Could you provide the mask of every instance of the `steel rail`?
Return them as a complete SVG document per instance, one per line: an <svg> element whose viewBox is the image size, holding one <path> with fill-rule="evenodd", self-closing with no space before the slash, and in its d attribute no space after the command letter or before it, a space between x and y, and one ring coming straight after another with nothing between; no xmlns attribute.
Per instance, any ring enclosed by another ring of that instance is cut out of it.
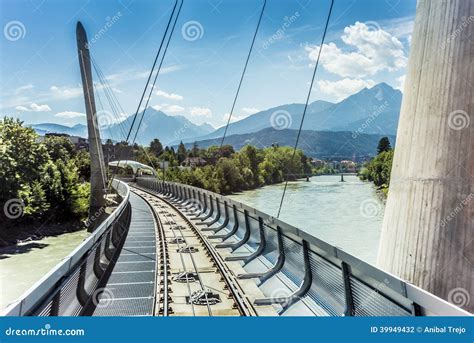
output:
<svg viewBox="0 0 474 343"><path fill-rule="evenodd" d="M157 233L158 234L157 238L161 237L161 246L160 257L162 258L163 272L161 276L163 287L163 294L162 298L163 308L163 316L168 316L169 314L168 289L169 291L168 278L167 251L167 247L165 237L164 229L162 225L160 217L156 213L154 207L142 196L135 191L134 194L138 195L145 201L150 208L156 221ZM160 276L159 269L156 274L156 279ZM154 307L154 313L156 316L156 301ZM157 291L159 291L157 287L155 287L155 295ZM156 266L158 270L158 260ZM159 308L158 313L159 315Z"/></svg>
<svg viewBox="0 0 474 343"><path fill-rule="evenodd" d="M215 249L213 245L209 242L195 226L176 206L163 196L138 185L134 185L130 187L136 188L158 198L167 204L176 211L187 224L207 249L221 274L237 305L238 309L242 316L256 316L257 312L251 302L244 296L244 292L240 286L239 282L232 279L231 275L233 275L220 255Z"/></svg>
<svg viewBox="0 0 474 343"><path fill-rule="evenodd" d="M194 257L190 251L189 256L193 265L193 268L198 278L200 285L202 291L206 294L206 289L202 280L202 278L198 269ZM189 271L186 265L183 255L184 254L181 250L181 244L177 239L178 250L182 264L184 272ZM173 222L172 224L169 224L172 232L175 239L179 238L178 237L175 232L176 228L179 226L175 220L168 217L168 223ZM189 247L186 237L183 235L182 230L178 229L182 238L184 242L184 248ZM206 295L206 303L208 311L209 316L212 316L212 311L208 300ZM192 295L189 282L188 277L186 277L187 287L188 285L188 291L190 299ZM167 244L164 233L162 237L163 244ZM190 301L192 307L194 317L195 315L195 311L194 304ZM142 197L147 203L149 201L144 197ZM171 208L174 210L179 213L175 208ZM140 195L136 191L135 194ZM160 220L161 223L161 217Z"/></svg>

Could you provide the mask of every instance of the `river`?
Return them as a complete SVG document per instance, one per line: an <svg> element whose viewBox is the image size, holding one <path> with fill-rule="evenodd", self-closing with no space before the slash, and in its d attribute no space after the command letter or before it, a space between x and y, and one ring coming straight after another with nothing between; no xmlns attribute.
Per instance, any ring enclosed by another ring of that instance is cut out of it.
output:
<svg viewBox="0 0 474 343"><path fill-rule="evenodd" d="M377 194L374 186L370 183L361 181L356 175L344 175L345 182L340 182L340 175L310 177L309 181L289 182L281 212L280 219L301 229L310 234L331 244L341 248L357 257L370 263L375 263L383 218L384 205ZM229 196L235 200L244 203L270 215L276 216L285 184L277 184Z"/></svg>
<svg viewBox="0 0 474 343"><path fill-rule="evenodd" d="M4 309L7 305L18 298L51 269L76 248L88 235L87 231L83 230L44 238L40 240L32 241L20 244L13 247L4 248L0 249L0 311Z"/></svg>

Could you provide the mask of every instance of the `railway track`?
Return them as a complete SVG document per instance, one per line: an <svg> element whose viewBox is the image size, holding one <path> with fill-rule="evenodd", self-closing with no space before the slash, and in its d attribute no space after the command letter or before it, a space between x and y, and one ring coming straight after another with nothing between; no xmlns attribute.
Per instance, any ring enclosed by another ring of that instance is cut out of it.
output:
<svg viewBox="0 0 474 343"><path fill-rule="evenodd" d="M154 315L159 316L252 316L257 314L251 302L240 287L235 275L228 267L221 256L188 218L171 201L144 189L132 186L132 191L146 201L153 211L157 224L157 239L156 250L157 262L156 299Z"/></svg>

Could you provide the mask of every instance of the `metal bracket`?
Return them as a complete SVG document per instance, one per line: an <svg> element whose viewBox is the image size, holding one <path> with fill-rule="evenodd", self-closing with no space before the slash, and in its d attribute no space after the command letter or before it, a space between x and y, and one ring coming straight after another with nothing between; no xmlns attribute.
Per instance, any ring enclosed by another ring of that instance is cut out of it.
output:
<svg viewBox="0 0 474 343"><path fill-rule="evenodd" d="M89 295L85 289L85 278L87 265L87 261L81 265L79 273L77 289L76 290L76 295L80 304L83 306L85 306L89 299Z"/></svg>
<svg viewBox="0 0 474 343"><path fill-rule="evenodd" d="M112 260L114 253L115 249L113 250L110 248L111 232L109 232L106 237L105 245L105 249L104 251L106 258L110 261Z"/></svg>
<svg viewBox="0 0 474 343"><path fill-rule="evenodd" d="M274 266L265 272L259 273L254 273L242 274L238 275L238 279L242 279L259 278L262 284L271 277L277 273L283 268L285 261L285 255L282 235L281 228L277 225L277 234L279 254L277 261Z"/></svg>
<svg viewBox="0 0 474 343"><path fill-rule="evenodd" d="M229 218L227 203L228 202L224 201L224 206L225 218L223 224L216 228L209 228L211 227L204 228L200 231L212 231L215 233L216 233L224 228L228 225L230 217Z"/></svg>
<svg viewBox="0 0 474 343"><path fill-rule="evenodd" d="M349 265L345 262L342 262L341 267L343 276L343 280L345 293L345 303L344 316L354 316L354 303L353 299L350 279L351 269Z"/></svg>
<svg viewBox="0 0 474 343"><path fill-rule="evenodd" d="M227 261L244 261L244 265L248 264L250 262L262 254L265 248L266 244L264 230L264 226L263 219L260 217L258 218L259 222L260 242L258 247L252 254L244 256L229 256L224 259Z"/></svg>
<svg viewBox="0 0 474 343"><path fill-rule="evenodd" d="M208 223L202 222L202 225L205 225L210 226L214 224L220 219L221 215L220 207L219 205L219 201L217 197L216 199L217 213L215 219Z"/></svg>
<svg viewBox="0 0 474 343"><path fill-rule="evenodd" d="M304 260L305 274L304 279L299 289L291 295L287 297L275 298L271 298L257 299L253 302L257 306L277 304L280 304L283 308L280 314L287 310L293 304L301 299L309 290L311 286L312 282L312 275L310 263L309 258L309 253L308 244L306 241L302 241L303 249Z"/></svg>
<svg viewBox="0 0 474 343"><path fill-rule="evenodd" d="M211 195L210 197L209 195L210 203L210 211L205 217L201 218L196 218L197 220L201 220L201 223L197 223L200 224L204 224L203 221L206 220L212 216L214 212L214 206Z"/></svg>
<svg viewBox="0 0 474 343"><path fill-rule="evenodd" d="M231 231L230 230L227 234L219 235L214 235L208 236L208 238L213 239L222 238L223 241L227 240L229 238L234 235L237 231L239 227L238 217L237 214L237 210L235 205L233 205L234 221L234 225ZM217 248L221 247L218 244Z"/></svg>
<svg viewBox="0 0 474 343"><path fill-rule="evenodd" d="M234 251L245 244L249 240L250 236L250 228L248 216L248 211L244 209L245 232L243 238L239 241L234 243L226 244L228 245L226 246L231 248L231 251ZM225 244L220 244L215 247L224 247Z"/></svg>
<svg viewBox="0 0 474 343"><path fill-rule="evenodd" d="M106 269L102 268L100 260L101 256L101 244L99 244L96 249L95 252L93 268L94 273L96 277L100 280L103 275Z"/></svg>

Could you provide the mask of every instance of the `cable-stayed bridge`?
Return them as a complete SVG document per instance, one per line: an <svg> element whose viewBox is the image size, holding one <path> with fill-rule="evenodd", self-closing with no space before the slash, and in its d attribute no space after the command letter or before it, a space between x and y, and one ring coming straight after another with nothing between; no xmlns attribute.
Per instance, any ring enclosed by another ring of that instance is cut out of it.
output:
<svg viewBox="0 0 474 343"><path fill-rule="evenodd" d="M472 38L474 26L462 26L466 14L472 14L472 1L433 2L422 0L418 6L399 133L379 255L379 265L404 278L397 277L274 217L220 195L194 187L151 178L118 179L115 174L108 181L104 168L97 122L91 69L92 65L84 29L78 24L78 48L88 123L91 161L91 215L105 206L104 193L106 189L120 196L120 202L109 215L97 224L90 236L72 253L5 311L6 315L55 315L256 316L299 315L322 316L385 316L470 315L465 311L433 294L447 299L452 290L462 289L473 295L472 246L473 209L471 200L473 190L472 123L472 87L464 86L474 78ZM136 138L144 112L137 116L143 103L147 108L146 90L153 89L182 5L177 0L159 50L164 49L160 63L158 51L130 130L124 130L125 142ZM252 48L252 42L232 108L235 104ZM460 128L457 120L451 120L457 115L466 119L467 124ZM112 107L119 107L112 93L108 93ZM441 41L446 45L442 55L437 49ZM151 84L155 64L158 69ZM280 202L280 211L284 201L284 192ZM462 204L456 216L450 216ZM313 82L317 69L317 61L313 73ZM472 310L472 302L465 307ZM451 164L454 155L457 164Z"/></svg>

